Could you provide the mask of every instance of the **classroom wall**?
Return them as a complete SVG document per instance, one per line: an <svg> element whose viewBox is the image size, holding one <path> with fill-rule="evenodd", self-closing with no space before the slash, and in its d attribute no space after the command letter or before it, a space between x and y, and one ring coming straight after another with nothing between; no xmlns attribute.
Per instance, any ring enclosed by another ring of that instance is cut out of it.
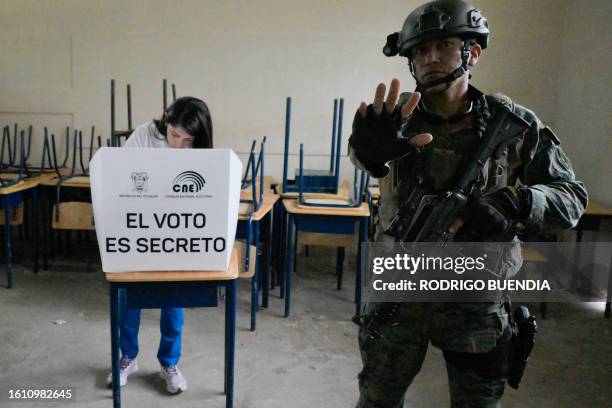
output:
<svg viewBox="0 0 612 408"><path fill-rule="evenodd" d="M612 31L610 24L612 17L612 1L593 2L592 7L566 6L562 34L559 41L562 45L560 53L558 91L558 108L556 114L556 121L563 148L569 152L576 172L583 180L587 186L591 199L612 205L612 121L610 87L612 83L612 54L610 50Z"/></svg>
<svg viewBox="0 0 612 408"><path fill-rule="evenodd" d="M335 1L255 0L251 1L87 0L6 0L0 3L0 94L0 124L33 124L38 138L45 124L58 135L66 125L87 129L94 124L99 135L110 136L110 78L117 79L118 128L126 128L125 83L132 85L133 115L135 125L160 115L162 104L162 77L177 85L178 95L196 95L208 101L213 117L216 147L231 147L241 154L247 151L253 138L268 136L267 172L281 178L285 98L293 96L291 170L296 167L299 142L305 143L307 168L326 168L328 159L333 97L345 97L344 153L354 110L361 100L370 100L376 83L398 77L406 91L415 87L404 59L383 57L381 50L387 34L400 29L405 17L421 1ZM570 0L507 0L491 2L473 1L488 17L493 34L491 44L474 70L473 82L486 92L502 91L523 105L529 106L556 129L579 174L587 182L594 198L612 204L611 188L601 186L599 172L611 169L601 149L602 143L610 150L603 82L598 77L609 76L609 62L595 43L588 50L588 58L576 62L575 51L564 43L579 44L584 28L593 38L599 30L590 23L598 20L604 28L611 7L606 0L585 1L578 17L569 14ZM597 143L581 143L575 139L583 121L590 140ZM569 113L597 103L601 105L570 120ZM353 171L346 157L342 162L342 177L349 178ZM584 68L599 67L593 74ZM39 154L35 144L33 158Z"/></svg>

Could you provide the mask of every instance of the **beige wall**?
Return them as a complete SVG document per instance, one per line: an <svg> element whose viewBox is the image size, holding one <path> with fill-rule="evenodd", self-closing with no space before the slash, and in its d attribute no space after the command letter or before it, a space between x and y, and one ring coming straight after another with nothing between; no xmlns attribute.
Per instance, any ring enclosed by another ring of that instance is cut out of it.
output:
<svg viewBox="0 0 612 408"><path fill-rule="evenodd" d="M307 167L325 167L327 159L333 97L345 97L344 151L353 113L360 100L370 98L377 83L399 77L405 90L415 86L403 59L383 57L381 50L387 34L400 29L406 15L420 1L306 1L288 0L220 1L137 0L131 1L56 0L42 1L6 0L0 3L0 125L16 122L35 125L39 137L45 124L58 133L64 125L87 128L93 124L107 137L110 127L109 80L115 77L119 87L119 126L126 126L124 84L132 83L134 124L158 116L161 110L161 79L165 77L177 85L179 95L191 94L205 99L212 109L216 145L246 152L252 139L268 135L269 173L281 176L285 96L293 96L292 153L296 153L300 142L306 143ZM474 71L474 83L486 91L502 91L532 109L556 129L579 174L588 183L595 199L612 204L610 179L604 188L601 174L611 173L605 152L610 152L608 111L603 91L610 71L602 40L584 47L585 37L595 38L599 27L606 27L606 41L610 41L608 0L584 1L578 16L568 14L568 7L575 2L551 0L479 1L474 2L488 16L493 34L490 46ZM343 176L352 175L350 164L343 159Z"/></svg>
<svg viewBox="0 0 612 408"><path fill-rule="evenodd" d="M612 18L612 2L608 1L593 2L593 7L566 7L564 19L564 29L559 41L562 45L560 55L558 90L558 108L556 114L556 122L565 150L570 153L576 173L581 176L587 186L591 199L612 205L612 113L611 109L612 55L610 48L612 33L610 22Z"/></svg>

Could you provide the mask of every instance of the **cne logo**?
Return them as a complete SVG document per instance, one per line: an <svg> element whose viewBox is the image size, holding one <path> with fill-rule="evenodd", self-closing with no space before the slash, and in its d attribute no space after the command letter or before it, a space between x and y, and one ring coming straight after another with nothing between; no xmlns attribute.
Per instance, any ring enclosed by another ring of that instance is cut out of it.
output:
<svg viewBox="0 0 612 408"><path fill-rule="evenodd" d="M195 193L200 191L204 187L205 181L202 175L194 171L185 171L176 176L173 182L172 190L177 193Z"/></svg>

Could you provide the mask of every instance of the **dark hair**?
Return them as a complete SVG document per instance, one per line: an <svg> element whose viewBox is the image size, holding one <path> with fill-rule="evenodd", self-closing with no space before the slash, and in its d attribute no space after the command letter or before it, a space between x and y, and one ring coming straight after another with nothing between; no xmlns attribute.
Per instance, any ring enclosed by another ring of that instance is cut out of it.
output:
<svg viewBox="0 0 612 408"><path fill-rule="evenodd" d="M177 99L166 109L161 119L153 121L160 133L167 137L167 129L168 123L174 127L181 127L194 138L193 144L193 148L213 148L213 130L212 121L208 107L204 101L194 97L185 96Z"/></svg>

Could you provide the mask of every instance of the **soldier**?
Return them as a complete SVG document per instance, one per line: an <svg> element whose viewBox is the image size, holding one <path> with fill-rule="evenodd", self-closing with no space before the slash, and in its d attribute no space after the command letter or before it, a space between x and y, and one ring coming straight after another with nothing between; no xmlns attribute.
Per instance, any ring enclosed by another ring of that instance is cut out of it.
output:
<svg viewBox="0 0 612 408"><path fill-rule="evenodd" d="M530 111L502 95L484 95L469 83L469 69L476 64L488 44L489 30L487 21L480 11L461 0L437 0L417 8L406 19L401 32L389 36L383 51L388 56L400 55L407 58L411 73L417 84L416 92L399 94L400 83L397 79L392 80L385 100L386 86L379 83L372 105L361 103L355 116L350 142L352 163L379 179L381 191L380 218L376 235L376 241L392 241L398 238L389 235L389 223L416 186L430 194L448 190L466 158L476 150L493 111L505 107L530 124L517 142L505 148L501 155L488 159L479 182L460 218L456 219L449 232L479 241L496 241L520 224L528 231L555 230L574 227L587 205L587 193L582 183L576 180L570 162L561 149L558 137ZM381 338L373 337L365 327L360 327L359 340L363 369L359 376L360 397L357 407L380 408L402 408L406 391L421 368L429 342L443 351L447 367L452 407L499 407L508 368L508 354L511 335L507 313L501 301L496 303L401 303L394 317L377 325ZM362 316L378 316L376 312L383 304L368 303ZM519 261L500 264L509 269L521 267Z"/></svg>

